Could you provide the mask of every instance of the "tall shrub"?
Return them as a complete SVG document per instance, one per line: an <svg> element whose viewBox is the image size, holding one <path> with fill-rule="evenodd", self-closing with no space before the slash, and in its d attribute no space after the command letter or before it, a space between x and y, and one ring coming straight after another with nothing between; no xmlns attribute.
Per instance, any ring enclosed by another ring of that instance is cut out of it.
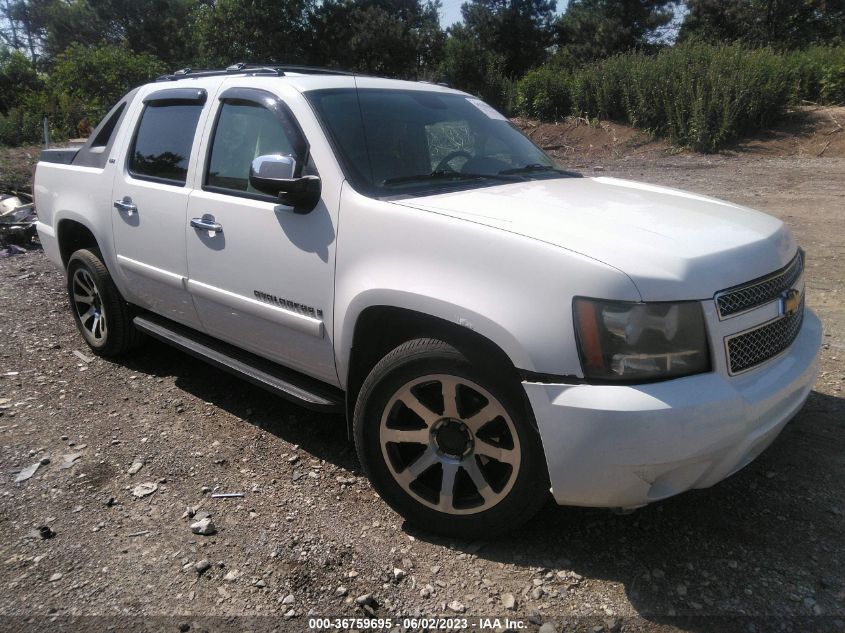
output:
<svg viewBox="0 0 845 633"><path fill-rule="evenodd" d="M830 105L845 104L845 46L834 47L826 46L815 46L787 54L786 59L789 68L792 100L797 103L808 102Z"/></svg>
<svg viewBox="0 0 845 633"><path fill-rule="evenodd" d="M516 92L516 109L519 114L548 121L558 120L572 113L570 75L563 69L552 66L545 66L530 71L517 83Z"/></svg>
<svg viewBox="0 0 845 633"><path fill-rule="evenodd" d="M571 99L576 110L587 116L619 120L669 138L675 143L704 151L714 151L752 129L769 125L781 114L789 99L789 80L785 59L769 49L749 50L738 45L721 46L687 44L665 49L654 56L637 53L616 56L577 71L572 83Z"/></svg>

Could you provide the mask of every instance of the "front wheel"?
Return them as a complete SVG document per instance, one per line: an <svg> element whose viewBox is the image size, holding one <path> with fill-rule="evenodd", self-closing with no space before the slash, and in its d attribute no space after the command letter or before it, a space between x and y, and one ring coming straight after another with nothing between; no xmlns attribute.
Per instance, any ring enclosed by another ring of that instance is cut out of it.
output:
<svg viewBox="0 0 845 633"><path fill-rule="evenodd" d="M76 250L69 259L67 269L67 289L71 307L78 330L92 351L101 356L117 356L137 345L140 335L132 323L129 307L120 294L103 262L98 248Z"/></svg>
<svg viewBox="0 0 845 633"><path fill-rule="evenodd" d="M528 421L515 387L506 383L493 371L474 366L457 348L436 339L416 339L399 346L377 364L363 385L355 407L354 426L357 453L364 469L383 499L410 522L426 529L460 537L490 536L516 527L531 517L549 496L545 462L538 432Z"/></svg>

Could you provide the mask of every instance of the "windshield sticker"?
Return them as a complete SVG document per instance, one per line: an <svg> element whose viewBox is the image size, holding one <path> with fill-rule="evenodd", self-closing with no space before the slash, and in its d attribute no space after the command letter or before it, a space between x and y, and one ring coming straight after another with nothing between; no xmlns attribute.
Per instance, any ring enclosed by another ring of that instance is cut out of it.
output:
<svg viewBox="0 0 845 633"><path fill-rule="evenodd" d="M506 117L484 102L478 99L472 98L467 98L467 101L473 105L486 115L488 118L498 120L507 120Z"/></svg>

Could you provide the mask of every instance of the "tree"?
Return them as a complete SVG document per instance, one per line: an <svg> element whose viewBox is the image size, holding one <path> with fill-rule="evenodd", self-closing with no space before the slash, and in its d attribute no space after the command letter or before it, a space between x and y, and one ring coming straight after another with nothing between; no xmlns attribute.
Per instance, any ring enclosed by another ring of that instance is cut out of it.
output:
<svg viewBox="0 0 845 633"><path fill-rule="evenodd" d="M194 0L0 0L1 39L11 48L25 51L34 64L42 57L50 61L73 44L89 45L110 44L126 46L133 52L154 54L169 65L177 65L193 57L192 18L197 9L205 3Z"/></svg>
<svg viewBox="0 0 845 633"><path fill-rule="evenodd" d="M307 62L309 45L312 40L309 28L309 20L317 0L218 0L199 15L197 26L202 44L200 55L209 66L224 66L237 62L280 63L294 64Z"/></svg>
<svg viewBox="0 0 845 633"><path fill-rule="evenodd" d="M28 58L21 51L4 48L0 48L0 114L4 115L8 114L9 110L21 104L28 93L40 89L41 85L41 79L33 68Z"/></svg>
<svg viewBox="0 0 845 633"><path fill-rule="evenodd" d="M439 25L438 11L439 1L403 0L326 0L315 10L311 20L313 42L309 57L312 63L345 68L380 75L415 79L429 74L437 63L443 46L444 34Z"/></svg>
<svg viewBox="0 0 845 633"><path fill-rule="evenodd" d="M40 106L43 112L49 115L52 127L59 136L85 135L127 91L153 79L165 72L165 66L157 57L143 53L135 53L121 45L102 44L97 46L73 44L56 57L45 89L40 96Z"/></svg>
<svg viewBox="0 0 845 633"><path fill-rule="evenodd" d="M556 5L555 0L472 0L461 6L464 28L457 36L474 39L479 50L491 52L501 57L503 74L511 78L519 78L528 70L543 63L547 56L547 49L553 42L552 27Z"/></svg>
<svg viewBox="0 0 845 633"><path fill-rule="evenodd" d="M69 0L65 2L54 0L42 0L46 6L44 10L45 33L43 53L48 61L53 60L70 46L76 44L87 46L93 46L104 43L115 44L119 43L119 38L113 37L109 25L95 9L91 3L84 0Z"/></svg>
<svg viewBox="0 0 845 633"><path fill-rule="evenodd" d="M107 41L115 43L124 42L132 52L154 55L163 61L170 67L192 64L195 52L192 48L195 40L192 36L193 27L192 18L196 7L200 7L204 4L195 0L87 0L86 4L92 8L96 15L96 22L106 25Z"/></svg>
<svg viewBox="0 0 845 633"><path fill-rule="evenodd" d="M721 43L740 42L755 46L770 46L783 49L794 49L817 43L833 44L845 42L845 0L713 0L687 0L688 12L680 30L679 39L696 39Z"/></svg>
<svg viewBox="0 0 845 633"><path fill-rule="evenodd" d="M158 58L145 53L134 53L121 46L103 44L95 47L73 44L57 57L49 78L49 89L55 95L66 95L85 103L91 111L88 116L98 119L102 115L130 89L147 82L164 73L166 68Z"/></svg>
<svg viewBox="0 0 845 633"><path fill-rule="evenodd" d="M631 50L652 48L654 39L671 21L674 15L673 6L677 3L673 0L572 0L564 14L560 17L555 26L557 43L561 55L569 58L577 65Z"/></svg>
<svg viewBox="0 0 845 633"><path fill-rule="evenodd" d="M48 30L48 21L49 9L54 0L0 0L0 41L10 49L24 52L28 56L31 66L35 68L44 47L44 43Z"/></svg>
<svg viewBox="0 0 845 633"><path fill-rule="evenodd" d="M498 109L507 113L512 109L515 92L514 82L505 75L505 57L497 52L483 47L479 38L464 25L458 24L449 30L441 65L441 75L451 86L478 96Z"/></svg>

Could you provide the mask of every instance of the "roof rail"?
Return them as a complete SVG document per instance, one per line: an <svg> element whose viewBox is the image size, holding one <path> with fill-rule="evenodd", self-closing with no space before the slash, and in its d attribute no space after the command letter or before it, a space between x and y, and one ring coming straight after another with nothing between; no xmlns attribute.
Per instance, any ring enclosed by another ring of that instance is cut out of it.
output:
<svg viewBox="0 0 845 633"><path fill-rule="evenodd" d="M178 70L171 74L159 76L155 81L174 81L186 78L192 78L233 75L265 75L281 77L288 73L328 75L354 75L348 71L329 68L298 65L273 65L238 63L229 66L224 69L198 69L186 68Z"/></svg>
<svg viewBox="0 0 845 633"><path fill-rule="evenodd" d="M350 76L359 74L353 72L334 68L313 66L301 65L282 65L278 66L271 66L271 68L277 69L278 72L283 73L287 72L304 74L327 75L343 75Z"/></svg>

